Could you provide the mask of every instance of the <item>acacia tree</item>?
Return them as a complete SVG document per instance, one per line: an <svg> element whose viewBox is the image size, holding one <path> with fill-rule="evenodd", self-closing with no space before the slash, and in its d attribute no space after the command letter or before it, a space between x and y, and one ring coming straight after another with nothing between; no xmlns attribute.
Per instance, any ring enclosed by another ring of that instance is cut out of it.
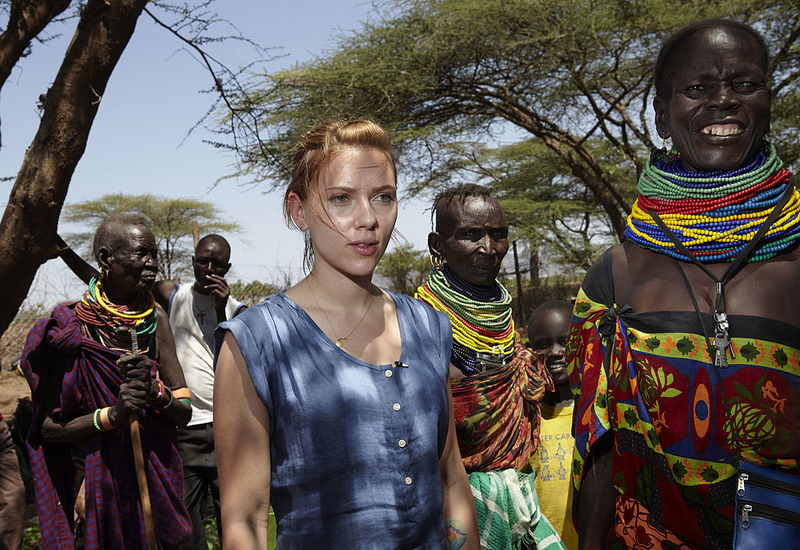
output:
<svg viewBox="0 0 800 550"><path fill-rule="evenodd" d="M57 253L56 228L72 175L85 149L89 133L110 77L135 28L136 23L143 11L182 38L184 33L192 37L183 41L195 49L214 76L214 89L223 95L227 87L235 84L236 75L202 52L199 46L208 41L208 29L221 20L207 8L213 0L181 5L150 1L149 6L159 8L173 17L172 25L165 25L147 8L148 0L87 0L78 4L79 18L76 30L52 85L43 96L39 129L27 151L11 191L0 225L0 284L4 291L4 299L0 305L0 336L5 331L25 298L39 266ZM30 52L32 42L49 25L59 21L59 17L72 3L68 0L0 0L0 10L8 19L0 37L0 88L19 59ZM250 124L240 120L239 125Z"/></svg>
<svg viewBox="0 0 800 550"><path fill-rule="evenodd" d="M412 244L406 243L400 245L390 252L384 254L376 269L377 273L389 280L389 288L397 292L412 296L418 287L424 283L430 271L431 266L428 251L414 250Z"/></svg>
<svg viewBox="0 0 800 550"><path fill-rule="evenodd" d="M366 23L360 31L344 37L327 54L303 65L265 77L238 99L237 108L262 121L268 127L259 140L246 141L247 129L233 128L236 141L219 144L236 147L245 165L245 173L257 181L284 180L293 145L319 119L334 116L372 116L390 129L412 182L411 191L452 183L465 170L471 179L476 167L464 162L464 153L499 136L536 140L559 162L564 180L582 186L586 199L598 206L614 236L621 239L634 194L636 177L642 172L649 151L654 147L650 109L653 96L652 65L661 40L674 29L701 18L731 16L762 29L775 55L770 71L774 92L774 138L779 141L795 137L800 67L800 17L795 0L658 1L648 0L401 0L380 2L376 22ZM790 162L798 151L781 142L781 150Z"/></svg>
<svg viewBox="0 0 800 550"><path fill-rule="evenodd" d="M190 272L190 257L193 253L192 232L193 221L198 224L201 236L210 233L225 233L238 232L241 228L237 223L222 221L221 211L212 203L195 199L162 197L149 194L131 195L117 193L105 195L97 199L66 205L64 209L63 220L72 223L79 223L87 227L88 231L64 235L69 243L82 249L84 257L90 256L91 245L94 233L99 224L113 216L122 215L139 215L144 217L155 236L159 254L159 269L162 276L170 280L175 280Z"/></svg>
<svg viewBox="0 0 800 550"><path fill-rule="evenodd" d="M111 2L88 0L83 8L75 34L59 71L44 100L39 129L26 153L0 224L0 284L4 289L5 301L0 307L0 334L6 329L25 297L39 266L52 256L56 246L55 230L71 177L85 148L89 132L110 76L130 38L147 0L118 0ZM6 74L30 45L31 40L70 3L48 0L16 1L11 0L10 21L2 37L10 36L9 41L0 40L10 50ZM29 21L35 18L37 24L31 29Z"/></svg>

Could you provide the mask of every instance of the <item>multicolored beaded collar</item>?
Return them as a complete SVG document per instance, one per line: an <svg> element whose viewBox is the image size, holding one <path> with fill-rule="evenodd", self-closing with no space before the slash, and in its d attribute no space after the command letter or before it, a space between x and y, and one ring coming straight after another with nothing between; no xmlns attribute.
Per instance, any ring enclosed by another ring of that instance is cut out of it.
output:
<svg viewBox="0 0 800 550"><path fill-rule="evenodd" d="M696 172L683 170L678 152L653 153L638 183L639 195L627 220L626 238L644 248L685 261L690 261L660 229L648 211L655 211L689 251L702 263L731 262L754 236L780 199L790 182L790 173L785 169L773 145L765 142L748 165L730 172ZM776 220L763 238L746 260L752 262L766 260L795 244L800 237L800 193L795 189Z"/></svg>
<svg viewBox="0 0 800 550"><path fill-rule="evenodd" d="M130 330L134 328L137 339L137 347L141 353L146 353L147 349L139 346L139 339L144 344L149 336L155 332L157 325L157 313L155 307L155 300L151 292L141 293L134 303L126 305L117 305L111 302L104 293L101 281L96 278L92 278L82 300L76 304L75 313L79 320L86 326L93 326L101 343L110 348L127 353L134 348Z"/></svg>
<svg viewBox="0 0 800 550"><path fill-rule="evenodd" d="M511 308L511 297L508 291L498 282L488 288L476 287L459 278L445 264L441 270L433 269L425 284L417 289L416 298L447 314L451 321L453 332L453 346L450 362L466 375L476 374L482 371L478 359L478 353L496 357L499 364L504 364L513 356L515 331Z"/></svg>

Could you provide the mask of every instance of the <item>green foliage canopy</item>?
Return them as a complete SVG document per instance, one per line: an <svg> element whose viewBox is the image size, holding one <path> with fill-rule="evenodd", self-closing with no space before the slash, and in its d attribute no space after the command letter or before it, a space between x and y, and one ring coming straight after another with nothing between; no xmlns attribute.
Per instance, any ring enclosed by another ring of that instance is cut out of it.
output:
<svg viewBox="0 0 800 550"><path fill-rule="evenodd" d="M97 199L66 205L61 218L68 222L80 224L86 227L87 231L65 235L65 239L83 253L86 258L91 258L91 248L95 230L105 220L118 215L138 215L144 217L155 236L159 252L159 271L165 279L180 281L180 277L191 273L190 259L194 249L192 235L192 223L197 222L201 236L211 233L228 234L238 232L241 228L236 222L222 221L220 209L210 202L185 198L172 198L148 194L134 195L118 193L105 195Z"/></svg>
<svg viewBox="0 0 800 550"><path fill-rule="evenodd" d="M385 253L376 269L377 273L389 280L389 288L400 293L412 296L418 287L423 284L430 272L431 266L427 251L414 250L410 242L398 246L395 250Z"/></svg>
<svg viewBox="0 0 800 550"><path fill-rule="evenodd" d="M262 121L266 130L257 139L235 124L226 126L227 146L237 149L243 163L243 174L257 181L285 181L294 145L318 120L338 116L370 116L390 128L412 191L441 187L463 178L475 182L476 171L472 153L499 138L520 142L535 139L540 156L547 152L559 174L527 179L527 189L512 181L497 187L524 190L520 200L529 200L528 193L544 196L549 191L532 188L540 184L581 187L572 194L592 217L599 214L613 237L622 238L624 221L635 195L635 183L654 144L651 105L653 97L652 74L654 59L663 39L677 28L706 17L731 17L756 26L765 36L775 57L769 71L774 92L773 139L790 165L799 156L796 124L800 83L800 15L795 0L672 0L404 0L378 3L377 18L352 35L342 37L328 53L308 63L257 79L239 100L236 108ZM483 157L484 167L514 176L530 172L532 164L512 152ZM532 236L547 234L551 243L560 239L552 227L560 218L551 214L527 222L517 215L516 223L535 224L525 231ZM578 227L577 239L584 240L588 233ZM580 217L567 220L580 226ZM500 181L483 173L488 182ZM514 156L519 166L509 166Z"/></svg>
<svg viewBox="0 0 800 550"><path fill-rule="evenodd" d="M246 283L240 280L238 280L230 284L230 295L240 301L248 305L252 305L263 300L268 297L277 293L276 289L272 284L263 282L257 280Z"/></svg>

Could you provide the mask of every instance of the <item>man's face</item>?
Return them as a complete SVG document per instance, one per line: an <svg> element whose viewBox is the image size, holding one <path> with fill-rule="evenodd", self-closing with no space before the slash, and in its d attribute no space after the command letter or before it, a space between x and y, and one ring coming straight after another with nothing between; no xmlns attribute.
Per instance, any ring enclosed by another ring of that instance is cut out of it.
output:
<svg viewBox="0 0 800 550"><path fill-rule="evenodd" d="M471 196L462 201L457 198L451 200L438 221L438 232L429 234L429 245L431 252L440 254L453 272L460 278L473 285L485 287L493 284L497 277L504 257L508 250L508 224L503 210L495 199Z"/></svg>
<svg viewBox="0 0 800 550"><path fill-rule="evenodd" d="M214 277L223 278L230 268L230 250L216 241L208 240L200 243L195 251L195 255L192 257L194 274L196 281L196 289L202 293L207 293L207 288L213 281Z"/></svg>
<svg viewBox="0 0 800 550"><path fill-rule="evenodd" d="M545 357L546 365L555 385L569 384L569 380L564 355L570 327L571 313L567 310L550 309L539 312L527 329L532 350L538 355Z"/></svg>
<svg viewBox="0 0 800 550"><path fill-rule="evenodd" d="M126 299L132 294L149 290L155 281L158 270L158 251L153 233L145 226L130 225L119 229L118 235L115 240L118 244L114 250L109 252L106 259L107 264L108 280L106 284L106 291L112 293L119 299Z"/></svg>

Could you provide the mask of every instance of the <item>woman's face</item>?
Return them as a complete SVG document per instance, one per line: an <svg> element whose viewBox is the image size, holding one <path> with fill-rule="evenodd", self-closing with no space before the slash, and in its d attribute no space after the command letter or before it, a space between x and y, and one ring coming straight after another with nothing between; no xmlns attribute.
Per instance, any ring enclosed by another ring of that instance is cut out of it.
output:
<svg viewBox="0 0 800 550"><path fill-rule="evenodd" d="M147 228L143 226L130 225L120 229L117 242L121 243L106 258L108 276L105 285L106 292L112 300L119 299L125 300L129 295L150 290L156 278L158 271L158 251L153 233Z"/></svg>
<svg viewBox="0 0 800 550"><path fill-rule="evenodd" d="M391 163L385 152L375 148L346 148L330 159L320 172L310 190L308 201L302 202L296 195L291 199L293 219L299 226L308 228L314 251L314 271L331 268L353 278L370 277L388 245L397 217L397 206L395 174Z"/></svg>
<svg viewBox="0 0 800 550"><path fill-rule="evenodd" d="M705 29L691 36L675 51L678 56L671 83L672 93L670 99L656 98L654 102L657 128L661 137L671 137L675 148L681 155L684 169L697 171L733 170L745 165L757 150L769 129L770 115L770 92L766 84L766 76L761 67L756 40L747 33L728 29Z"/></svg>

